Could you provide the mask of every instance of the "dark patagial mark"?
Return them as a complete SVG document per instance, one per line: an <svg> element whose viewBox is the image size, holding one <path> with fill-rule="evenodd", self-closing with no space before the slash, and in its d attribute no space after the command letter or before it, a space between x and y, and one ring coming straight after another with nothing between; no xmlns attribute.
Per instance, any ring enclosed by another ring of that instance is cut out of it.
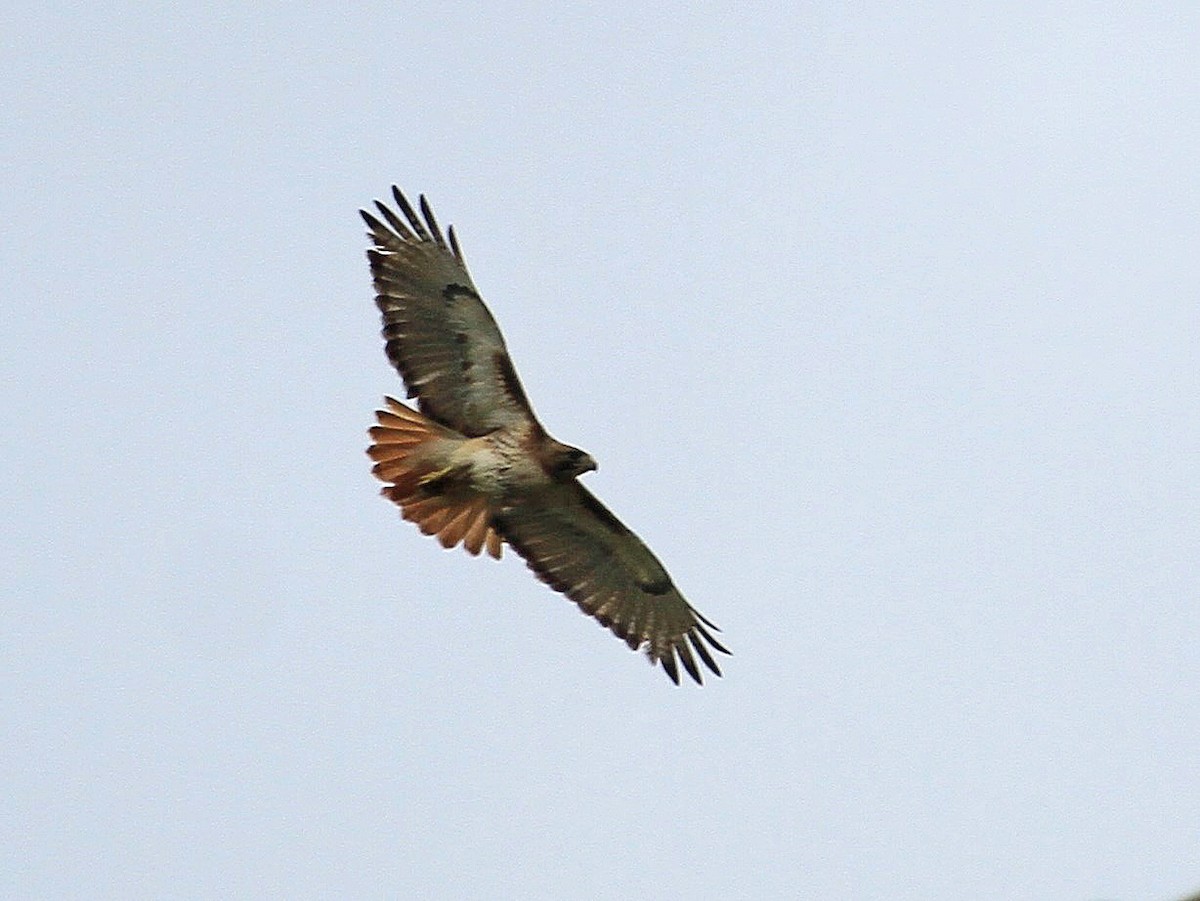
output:
<svg viewBox="0 0 1200 901"><path fill-rule="evenodd" d="M532 415L532 410L510 359L504 352L497 352L494 356L495 365L499 373L506 392L511 398Z"/></svg>
<svg viewBox="0 0 1200 901"><path fill-rule="evenodd" d="M625 535L630 534L630 530L593 495L587 491L580 491L579 498L583 506L598 519L609 531L617 535Z"/></svg>

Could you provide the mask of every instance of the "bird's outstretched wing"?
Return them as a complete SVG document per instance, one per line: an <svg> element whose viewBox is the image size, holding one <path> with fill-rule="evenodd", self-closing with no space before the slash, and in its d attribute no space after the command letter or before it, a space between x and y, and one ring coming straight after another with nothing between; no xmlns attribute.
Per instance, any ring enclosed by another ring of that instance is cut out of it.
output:
<svg viewBox="0 0 1200 901"><path fill-rule="evenodd" d="M670 678L678 684L679 678L676 656L696 683L703 682L695 655L715 674L721 675L710 649L729 654L708 630L720 631L686 602L657 558L646 545L583 486L572 479L501 509L493 518L493 525L543 582L567 596L635 650L644 645L651 662L660 662Z"/></svg>
<svg viewBox="0 0 1200 901"><path fill-rule="evenodd" d="M393 196L407 223L382 202L375 201L379 216L360 210L374 244L368 255L384 326L387 356L404 380L409 396L418 398L420 409L432 419L472 438L502 427L537 422L507 352L501 333L477 292L466 269L453 227L446 241L423 194L419 199L420 217L399 190L393 186Z"/></svg>

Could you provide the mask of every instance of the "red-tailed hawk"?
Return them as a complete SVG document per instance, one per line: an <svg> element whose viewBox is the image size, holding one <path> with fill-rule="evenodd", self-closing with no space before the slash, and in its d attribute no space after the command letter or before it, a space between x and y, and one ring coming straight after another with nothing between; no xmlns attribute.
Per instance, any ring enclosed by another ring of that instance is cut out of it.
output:
<svg viewBox="0 0 1200 901"><path fill-rule="evenodd" d="M449 549L461 543L473 556L485 549L497 560L506 541L544 582L571 599L635 650L643 646L651 662L659 662L676 685L680 681L676 659L697 683L703 682L693 652L714 674L721 675L710 649L730 653L708 631L720 631L686 602L655 555L578 481L577 476L597 468L589 454L553 439L537 420L523 390L496 324L472 283L452 227L445 239L424 196L420 196L420 217L395 186L392 194L407 223L381 202L374 202L380 217L361 210L374 246L368 251L389 359L404 379L409 398L417 397L419 412L389 397L370 431L374 475L388 485L381 492L402 508L402 515Z"/></svg>

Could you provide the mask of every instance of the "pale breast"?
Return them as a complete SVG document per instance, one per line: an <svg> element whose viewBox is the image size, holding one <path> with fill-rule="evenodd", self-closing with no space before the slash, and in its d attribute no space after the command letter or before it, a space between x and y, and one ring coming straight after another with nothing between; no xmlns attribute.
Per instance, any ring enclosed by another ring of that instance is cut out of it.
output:
<svg viewBox="0 0 1200 901"><path fill-rule="evenodd" d="M548 477L537 460L529 451L524 430L501 429L483 436L465 441L462 451L470 455L470 479L473 489L482 494L498 498L513 492L526 492L546 484Z"/></svg>

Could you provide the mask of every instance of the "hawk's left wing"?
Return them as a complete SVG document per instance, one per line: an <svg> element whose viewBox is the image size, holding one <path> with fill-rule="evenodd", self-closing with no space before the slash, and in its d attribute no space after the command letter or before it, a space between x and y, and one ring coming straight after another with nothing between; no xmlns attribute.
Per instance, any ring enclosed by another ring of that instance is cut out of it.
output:
<svg viewBox="0 0 1200 901"><path fill-rule="evenodd" d="M721 674L708 646L720 652L730 654L707 630L718 628L689 606L651 550L582 485L572 479L504 508L493 517L493 525L544 582L566 595L635 650L644 645L651 662L660 662L672 681L679 683L676 655L697 684L702 681L692 650L715 675Z"/></svg>

